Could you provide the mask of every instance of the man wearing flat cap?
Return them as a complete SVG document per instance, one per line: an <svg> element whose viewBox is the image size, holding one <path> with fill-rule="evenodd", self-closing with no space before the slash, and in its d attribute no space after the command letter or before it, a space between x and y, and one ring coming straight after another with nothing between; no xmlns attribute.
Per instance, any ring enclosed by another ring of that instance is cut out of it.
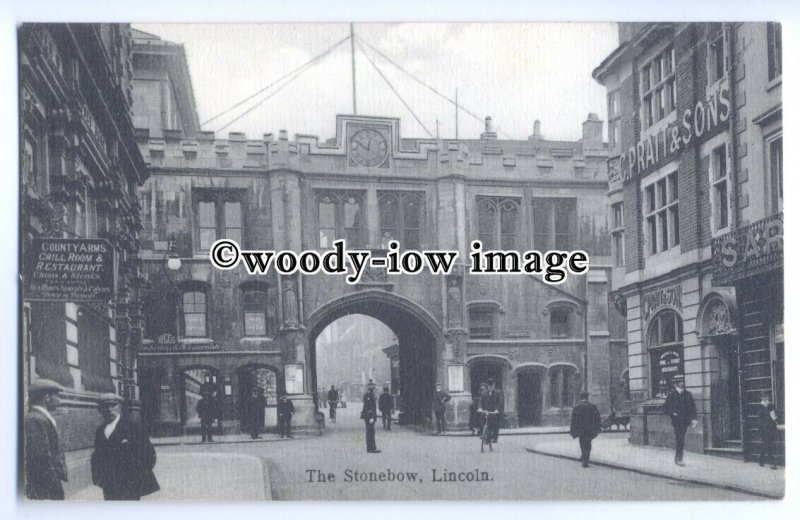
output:
<svg viewBox="0 0 800 520"><path fill-rule="evenodd" d="M692 395L684 387L684 375L678 374L672 377L673 389L668 396L663 406L663 410L666 415L670 416L675 436L676 451L675 454L675 464L681 466L685 465L683 461L684 443L687 430L690 425L694 427L697 425L695 404Z"/></svg>
<svg viewBox="0 0 800 520"><path fill-rule="evenodd" d="M122 414L122 400L117 394L109 393L101 395L98 401L98 408L104 421L97 429L95 436L94 451L91 457L92 477L94 484L102 488L105 500L138 500L143 496L161 489L152 470L156 462L156 453L151 443L139 424L135 423Z"/></svg>
<svg viewBox="0 0 800 520"><path fill-rule="evenodd" d="M375 424L377 417L377 406L374 393L375 383L371 378L368 383L367 390L362 399L363 403L361 414L361 419L365 420L367 453L380 453L376 446L375 435Z"/></svg>
<svg viewBox="0 0 800 520"><path fill-rule="evenodd" d="M37 379L32 382L28 388L30 408L24 419L25 449L25 474L26 478L25 489L26 497L30 499L49 500L64 500L62 481L68 481L65 459L60 445L57 425L53 415L60 403L59 394L63 389L58 383L45 379Z"/></svg>
<svg viewBox="0 0 800 520"><path fill-rule="evenodd" d="M592 444L592 440L599 434L601 427L601 418L598 410L596 406L588 401L589 393L583 390L579 395L580 401L573 409L571 420L570 433L573 438L578 438L581 451L581 463L584 468L588 467Z"/></svg>

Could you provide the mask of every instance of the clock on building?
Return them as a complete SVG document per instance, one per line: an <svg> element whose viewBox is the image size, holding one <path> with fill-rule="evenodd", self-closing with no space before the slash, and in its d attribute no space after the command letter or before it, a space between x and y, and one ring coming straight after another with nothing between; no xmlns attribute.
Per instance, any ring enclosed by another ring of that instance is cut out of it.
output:
<svg viewBox="0 0 800 520"><path fill-rule="evenodd" d="M369 128L357 131L350 137L350 155L353 161L360 166L369 167L377 167L384 163L389 153L389 149L386 137L381 133L374 129Z"/></svg>

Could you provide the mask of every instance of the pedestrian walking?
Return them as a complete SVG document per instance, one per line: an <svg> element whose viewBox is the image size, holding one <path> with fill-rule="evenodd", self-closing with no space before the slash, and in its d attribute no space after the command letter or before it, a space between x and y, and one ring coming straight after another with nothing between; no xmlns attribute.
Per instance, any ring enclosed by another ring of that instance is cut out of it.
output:
<svg viewBox="0 0 800 520"><path fill-rule="evenodd" d="M759 465L764 468L766 460L769 462L771 469L776 470L777 466L775 463L773 445L778 432L777 425L778 417L774 406L770 401L770 391L765 391L761 393L761 400L759 405L758 414L759 431L761 436L762 442L761 451L759 459Z"/></svg>
<svg viewBox="0 0 800 520"><path fill-rule="evenodd" d="M216 399L210 390L204 390L201 398L196 405L196 411L200 419L201 425L201 433L202 437L201 442L213 442L213 422L217 415L217 408Z"/></svg>
<svg viewBox="0 0 800 520"><path fill-rule="evenodd" d="M64 455L61 449L57 424L53 416L60 403L61 385L48 379L36 379L29 386L28 393L30 408L24 419L25 451L25 493L27 498L38 500L64 500L62 481L68 480Z"/></svg>
<svg viewBox="0 0 800 520"><path fill-rule="evenodd" d="M696 415L696 409L692 394L684 388L684 375L678 374L672 378L673 389L668 396L663 406L663 410L666 415L670 416L675 436L676 451L675 454L675 465L684 466L683 458L685 437L689 426L694 428L697 424Z"/></svg>
<svg viewBox="0 0 800 520"><path fill-rule="evenodd" d="M482 425L483 418L482 414L478 413L478 409L480 408L480 398L487 389L488 387L486 383L481 383L478 392L472 396L472 401L470 405L469 426L473 435L480 435L482 430L483 424Z"/></svg>
<svg viewBox="0 0 800 520"><path fill-rule="evenodd" d="M578 438L581 451L581 456L580 460L584 468L588 467L592 445L592 441L599 433L601 429L601 419L600 414L596 406L588 401L589 393L583 390L579 395L580 401L573 409L571 418L570 435L574 438Z"/></svg>
<svg viewBox="0 0 800 520"><path fill-rule="evenodd" d="M251 439L259 439L265 423L265 410L267 402L262 389L258 388L253 390L250 398L246 406L248 422L247 423Z"/></svg>
<svg viewBox="0 0 800 520"><path fill-rule="evenodd" d="M486 391L481 395L478 412L480 413L487 412L498 412L487 415L488 424L492 438L492 442L497 442L499 438L499 428L502 417L504 413L504 397L502 391L495 388L495 382L492 377L486 380L487 386Z"/></svg>
<svg viewBox="0 0 800 520"><path fill-rule="evenodd" d="M452 399L450 395L443 391L441 383L437 383L435 386L435 391L433 397L433 409L437 423L437 434L442 434L445 430L445 404Z"/></svg>
<svg viewBox="0 0 800 520"><path fill-rule="evenodd" d="M332 385L327 395L327 400L329 408L329 417L332 422L336 422L336 409L338 405L339 399L339 393L335 386L336 385Z"/></svg>
<svg viewBox="0 0 800 520"><path fill-rule="evenodd" d="M156 461L156 453L148 437L139 424L132 421L122 413L122 400L117 394L109 393L99 396L98 407L104 422L95 430L94 451L91 456L91 471L93 483L102 488L105 500L137 500L160 489L153 471Z"/></svg>
<svg viewBox="0 0 800 520"><path fill-rule="evenodd" d="M286 437L293 438L291 431L291 425L292 417L295 411L293 403L289 398L287 394L284 393L280 398L277 406L278 422L280 437L282 438Z"/></svg>
<svg viewBox="0 0 800 520"><path fill-rule="evenodd" d="M374 393L375 383L371 378L368 383L367 390L363 396L363 405L360 418L365 420L367 453L380 453L376 446L375 435L375 424L377 417L377 407Z"/></svg>
<svg viewBox="0 0 800 520"><path fill-rule="evenodd" d="M393 399L392 395L389 392L389 387L385 386L383 389L383 393L379 396L378 408L382 416L383 428L390 431L391 429L392 416L394 408Z"/></svg>

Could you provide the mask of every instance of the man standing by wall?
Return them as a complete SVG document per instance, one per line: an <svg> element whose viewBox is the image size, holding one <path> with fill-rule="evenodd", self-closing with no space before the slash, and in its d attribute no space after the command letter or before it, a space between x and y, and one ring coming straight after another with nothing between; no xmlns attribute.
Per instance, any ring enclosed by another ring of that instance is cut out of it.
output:
<svg viewBox="0 0 800 520"><path fill-rule="evenodd" d="M280 437L282 438L286 437L293 438L291 431L291 423L294 410L293 402L289 399L287 394L283 394L278 402L277 409Z"/></svg>
<svg viewBox="0 0 800 520"><path fill-rule="evenodd" d="M684 376L680 374L674 376L672 380L673 386L673 390L668 396L663 406L664 414L670 416L675 435L676 452L675 455L675 465L684 466L683 458L685 435L690 424L693 428L697 425L695 404L691 393L684 389Z"/></svg>
<svg viewBox="0 0 800 520"><path fill-rule="evenodd" d="M216 400L211 391L207 389L203 389L203 394L196 406L196 412L200 418L201 426L201 432L202 438L201 442L213 442L213 422L217 415Z"/></svg>
<svg viewBox="0 0 800 520"><path fill-rule="evenodd" d="M570 434L574 438L578 438L581 451L581 463L584 468L588 467L591 450L592 439L596 437L600 431L601 427L601 420L599 412L597 408L594 404L588 402L589 392L583 391L579 393L580 401L573 409L571 420Z"/></svg>
<svg viewBox="0 0 800 520"><path fill-rule="evenodd" d="M338 405L339 399L339 393L333 384L331 387L327 394L327 400L329 407L329 417L332 422L336 422L336 409Z"/></svg>
<svg viewBox="0 0 800 520"><path fill-rule="evenodd" d="M377 411L376 400L374 394L375 383L371 378L368 383L367 390L363 397L363 405L361 413L361 419L365 420L367 453L380 453L376 446L375 437L375 422L377 418Z"/></svg>
<svg viewBox="0 0 800 520"><path fill-rule="evenodd" d="M156 461L156 453L149 439L140 426L123 415L122 410L122 399L116 394L108 393L100 396L97 406L105 422L97 428L95 435L94 451L91 457L91 470L93 483L102 488L105 500L137 500L160 489L153 471Z"/></svg>
<svg viewBox="0 0 800 520"><path fill-rule="evenodd" d="M26 414L24 422L25 446L25 494L28 499L64 500L62 481L67 481L67 472L64 455L61 450L56 422L52 415L60 404L59 394L63 389L58 383L45 379L37 379L30 384L29 393L30 411Z"/></svg>
<svg viewBox="0 0 800 520"><path fill-rule="evenodd" d="M442 434L445 429L445 405L451 398L447 393L442 390L442 385L438 382L435 386L435 392L433 398L433 409L437 423L437 434Z"/></svg>
<svg viewBox="0 0 800 520"><path fill-rule="evenodd" d="M393 409L393 400L392 396L389 392L389 387L385 386L382 393L379 398L378 407L382 415L383 427L386 430L391 430L391 425Z"/></svg>

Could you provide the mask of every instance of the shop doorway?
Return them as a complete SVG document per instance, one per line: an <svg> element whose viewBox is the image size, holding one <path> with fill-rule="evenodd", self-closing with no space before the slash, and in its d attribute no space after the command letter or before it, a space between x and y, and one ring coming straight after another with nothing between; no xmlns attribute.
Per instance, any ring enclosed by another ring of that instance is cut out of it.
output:
<svg viewBox="0 0 800 520"><path fill-rule="evenodd" d="M237 403L237 417L239 421L240 431L249 431L253 422L259 424L259 431L277 427L277 414L276 409L278 397L278 374L275 368L265 365L250 364L240 367L237 371L238 380Z"/></svg>
<svg viewBox="0 0 800 520"><path fill-rule="evenodd" d="M541 417L543 405L543 385L546 373L546 369L537 367L529 367L518 370L517 377L517 409L519 426L537 426L541 424Z"/></svg>
<svg viewBox="0 0 800 520"><path fill-rule="evenodd" d="M185 433L191 433L195 431L200 432L200 419L197 413L196 408L198 402L201 398L204 391L209 389L215 396L219 394L219 371L213 367L197 366L185 368L181 370L179 382L181 386L180 420Z"/></svg>
<svg viewBox="0 0 800 520"><path fill-rule="evenodd" d="M496 389L504 390L503 382L504 383L503 377L507 366L507 362L501 359L485 357L481 358L473 359L468 362L470 370L471 391L473 395L478 395L480 384L490 379L494 379Z"/></svg>
<svg viewBox="0 0 800 520"><path fill-rule="evenodd" d="M717 447L732 447L741 441L741 406L738 375L739 371L737 344L734 338L718 337L710 344L711 354L711 396L712 446Z"/></svg>

